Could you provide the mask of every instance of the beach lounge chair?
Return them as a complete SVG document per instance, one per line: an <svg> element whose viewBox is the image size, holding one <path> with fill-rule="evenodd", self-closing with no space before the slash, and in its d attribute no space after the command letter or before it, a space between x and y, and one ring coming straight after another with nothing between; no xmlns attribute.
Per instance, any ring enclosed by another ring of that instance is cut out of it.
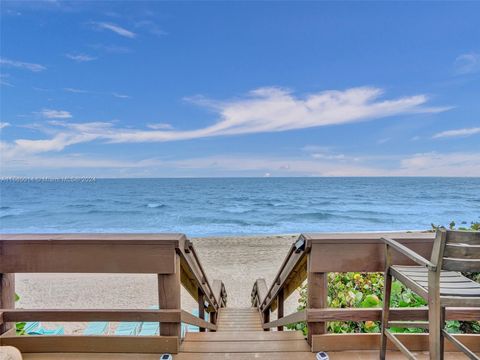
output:
<svg viewBox="0 0 480 360"><path fill-rule="evenodd" d="M120 322L114 333L116 335L129 336L138 335L138 333L140 329L142 323L140 322Z"/></svg>
<svg viewBox="0 0 480 360"><path fill-rule="evenodd" d="M141 328L138 334L138 335L143 336L151 336L158 335L160 331L160 323L158 322L144 322L142 323L141 324ZM157 306L152 306L148 308L151 309L159 309L159 307Z"/></svg>
<svg viewBox="0 0 480 360"><path fill-rule="evenodd" d="M89 336L96 335L103 335L107 333L108 331L109 323L107 322L89 322L83 333L85 335L91 335Z"/></svg>
<svg viewBox="0 0 480 360"><path fill-rule="evenodd" d="M151 336L158 335L160 330L160 326L159 322L144 322L141 324L141 328L138 334L140 336Z"/></svg>
<svg viewBox="0 0 480 360"><path fill-rule="evenodd" d="M64 334L64 330L63 326L61 326L55 329L45 329L45 328L41 326L39 322L27 322L24 327L24 330L25 334L32 335L60 335Z"/></svg>
<svg viewBox="0 0 480 360"><path fill-rule="evenodd" d="M480 358L445 330L445 307L480 307L480 284L473 281L464 276L459 272L475 272L480 271L480 232L464 231L454 231L438 229L431 254L430 262L409 248L392 239L382 238L386 246L384 304L382 316L380 359L385 359L387 339L391 341L400 351L410 359L415 359L414 355L398 340L394 333L389 331L389 307L392 283L393 276L428 302L428 322L421 324L429 329L429 341L430 359L443 359L444 345L444 339L446 338L471 359L480 360ZM391 262L393 250L405 255L420 266L407 266L393 265ZM418 327L411 323L405 322L401 324L395 324L396 327Z"/></svg>

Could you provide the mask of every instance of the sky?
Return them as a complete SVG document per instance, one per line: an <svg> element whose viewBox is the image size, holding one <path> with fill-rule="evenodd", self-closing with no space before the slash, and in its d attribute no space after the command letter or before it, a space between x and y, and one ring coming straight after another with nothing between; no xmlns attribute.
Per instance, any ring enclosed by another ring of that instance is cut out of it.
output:
<svg viewBox="0 0 480 360"><path fill-rule="evenodd" d="M1 1L0 86L0 176L53 177L75 176L116 177L343 176L480 176L480 2L239 2L81 1Z"/></svg>

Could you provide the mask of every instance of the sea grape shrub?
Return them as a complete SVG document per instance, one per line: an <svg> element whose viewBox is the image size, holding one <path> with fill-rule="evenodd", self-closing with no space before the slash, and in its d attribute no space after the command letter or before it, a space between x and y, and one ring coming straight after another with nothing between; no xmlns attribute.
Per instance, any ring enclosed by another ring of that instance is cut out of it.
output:
<svg viewBox="0 0 480 360"><path fill-rule="evenodd" d="M24 335L25 333L24 328L26 324L26 322L18 322L15 324L16 328L16 334L19 335ZM15 302L19 301L20 299L19 295L15 293Z"/></svg>

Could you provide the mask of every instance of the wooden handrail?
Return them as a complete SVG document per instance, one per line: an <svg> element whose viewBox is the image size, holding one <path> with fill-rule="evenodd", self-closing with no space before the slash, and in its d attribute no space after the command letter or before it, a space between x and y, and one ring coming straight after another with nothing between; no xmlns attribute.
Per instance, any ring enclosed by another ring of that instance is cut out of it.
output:
<svg viewBox="0 0 480 360"><path fill-rule="evenodd" d="M221 280L213 280L212 284L213 294L216 300L217 304L221 307L225 307L227 303L227 295L224 284Z"/></svg>
<svg viewBox="0 0 480 360"><path fill-rule="evenodd" d="M181 321L181 309L158 310L130 309L126 310L122 309L114 310L95 310L87 309L73 310L43 309L39 310L33 309L12 309L14 310L2 309L3 317L5 322L40 321L63 322L101 321L128 321L174 323Z"/></svg>
<svg viewBox="0 0 480 360"><path fill-rule="evenodd" d="M281 327L292 324L304 321L308 320L307 319L307 315L306 311L301 311L299 312L293 313L276 320L266 323L262 325L264 329L267 329L277 327Z"/></svg>
<svg viewBox="0 0 480 360"><path fill-rule="evenodd" d="M205 328L214 331L216 331L217 327L216 325L206 321L205 320L195 316L192 314L183 310L181 312L181 320L182 322L196 326L200 328Z"/></svg>
<svg viewBox="0 0 480 360"><path fill-rule="evenodd" d="M194 299L198 301L198 289L200 289L209 305L209 310L217 312L220 306L215 297L214 293L197 255L193 245L188 239L184 244L177 249L182 261L181 265L185 272L185 276L181 277L182 284Z"/></svg>
<svg viewBox="0 0 480 360"><path fill-rule="evenodd" d="M251 302L253 307L258 307L262 304L264 300L267 295L268 291L265 279L261 278L256 280L253 287L251 295Z"/></svg>
<svg viewBox="0 0 480 360"><path fill-rule="evenodd" d="M324 309L306 309L307 322L345 321L381 321L382 308L326 308ZM395 321L424 321L428 320L428 307L417 307L415 308L394 308L390 309L390 320ZM446 320L474 321L480 319L480 308L446 308Z"/></svg>
<svg viewBox="0 0 480 360"><path fill-rule="evenodd" d="M291 247L266 295L258 308L262 311L266 311L268 309L275 310L277 305L276 303L276 299L280 290L283 289L283 295L284 299L288 298L303 282L306 278L306 256L309 251L309 246L304 241L303 234L298 239ZM303 246L298 246L299 243L305 244Z"/></svg>

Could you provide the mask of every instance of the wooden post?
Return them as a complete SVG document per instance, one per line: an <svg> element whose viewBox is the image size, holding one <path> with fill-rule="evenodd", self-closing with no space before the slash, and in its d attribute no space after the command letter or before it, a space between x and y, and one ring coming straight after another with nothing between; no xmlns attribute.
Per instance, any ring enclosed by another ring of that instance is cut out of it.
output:
<svg viewBox="0 0 480 360"><path fill-rule="evenodd" d="M217 322L217 312L213 311L211 312L210 313L210 321L212 324L216 324Z"/></svg>
<svg viewBox="0 0 480 360"><path fill-rule="evenodd" d="M15 278L14 274L0 273L0 309L15 309ZM4 333L14 327L14 323L5 323L0 325L0 335Z"/></svg>
<svg viewBox="0 0 480 360"><path fill-rule="evenodd" d="M270 308L266 308L263 313L263 322L266 323L270 322ZM265 331L270 331L270 328L266 328L266 329L263 330Z"/></svg>
<svg viewBox="0 0 480 360"><path fill-rule="evenodd" d="M327 280L327 273L319 273L311 271L312 265L311 251L308 255L307 264L307 284L308 288L307 303L307 309L313 309L326 308L327 306L328 285ZM312 335L322 334L326 333L326 322L316 322L314 323L307 323L308 331L308 342L311 346Z"/></svg>
<svg viewBox="0 0 480 360"><path fill-rule="evenodd" d="M277 318L280 319L284 316L284 291L285 290L281 289L278 294L277 301L278 304L277 309L277 314L278 314ZM278 326L277 329L279 331L283 331L283 326Z"/></svg>
<svg viewBox="0 0 480 360"><path fill-rule="evenodd" d="M174 309L181 310L181 279L180 258L179 254L175 254L175 272L171 274L158 274L158 283L159 305L159 309ZM162 323L160 327L160 335L165 336L178 336L179 340L181 337L181 322L176 323Z"/></svg>
<svg viewBox="0 0 480 360"><path fill-rule="evenodd" d="M205 317L205 306L204 301L205 297L201 289L199 287L198 292L198 304L199 318L203 319L204 321ZM206 329L202 327L199 327L199 332L205 332Z"/></svg>

